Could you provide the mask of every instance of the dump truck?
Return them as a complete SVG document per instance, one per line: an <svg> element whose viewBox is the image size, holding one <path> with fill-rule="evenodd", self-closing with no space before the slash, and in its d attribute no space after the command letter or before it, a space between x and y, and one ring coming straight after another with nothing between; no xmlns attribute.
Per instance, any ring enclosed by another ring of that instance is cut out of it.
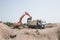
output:
<svg viewBox="0 0 60 40"><path fill-rule="evenodd" d="M44 25L42 20L32 20L32 18L30 16L27 20L27 24L29 28L41 29L44 29L45 25Z"/></svg>

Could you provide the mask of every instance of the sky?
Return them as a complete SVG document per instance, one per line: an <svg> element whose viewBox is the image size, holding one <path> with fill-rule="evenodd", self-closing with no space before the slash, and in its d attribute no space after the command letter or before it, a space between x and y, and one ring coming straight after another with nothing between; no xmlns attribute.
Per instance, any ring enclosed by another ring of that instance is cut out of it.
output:
<svg viewBox="0 0 60 40"><path fill-rule="evenodd" d="M8 22L6 21L11 22L18 22L20 17L21 17L22 13L23 15L25 11L27 12L32 16L33 20L35 20L39 19L45 21L49 23L60 23L60 0L0 0L0 21ZM27 21L27 17L29 16L25 16L22 21L25 22Z"/></svg>

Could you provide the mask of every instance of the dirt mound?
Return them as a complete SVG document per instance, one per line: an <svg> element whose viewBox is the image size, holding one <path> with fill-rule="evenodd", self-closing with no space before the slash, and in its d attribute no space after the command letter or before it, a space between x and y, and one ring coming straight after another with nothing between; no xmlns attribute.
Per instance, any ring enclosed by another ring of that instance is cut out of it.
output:
<svg viewBox="0 0 60 40"><path fill-rule="evenodd" d="M56 28L56 30L54 29L41 29L43 30L37 29L23 29L19 31L16 33L17 37L13 40L58 40L58 32Z"/></svg>
<svg viewBox="0 0 60 40"><path fill-rule="evenodd" d="M52 24L47 24L46 23L45 28L50 28L55 27L59 24L55 23L50 23Z"/></svg>
<svg viewBox="0 0 60 40"><path fill-rule="evenodd" d="M8 27L8 26L1 23L0 24L0 40L59 40L60 34L59 36L60 32L60 25L57 27L48 28L44 29L30 29L26 28L18 30L19 29L12 29ZM14 35L13 34L17 35L14 37L12 36L12 38L9 36Z"/></svg>
<svg viewBox="0 0 60 40"><path fill-rule="evenodd" d="M8 40L9 39L11 34L12 34L12 29L10 28L6 25L2 23L0 23L0 37L1 39L0 40L6 40L4 39Z"/></svg>

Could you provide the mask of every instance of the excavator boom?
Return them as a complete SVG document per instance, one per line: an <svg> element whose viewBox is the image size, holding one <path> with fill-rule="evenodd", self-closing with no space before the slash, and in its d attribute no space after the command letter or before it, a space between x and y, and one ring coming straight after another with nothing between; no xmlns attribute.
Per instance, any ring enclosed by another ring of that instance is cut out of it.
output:
<svg viewBox="0 0 60 40"><path fill-rule="evenodd" d="M22 20L24 17L26 15L30 17L31 17L28 12L24 12L26 13L24 14L20 17L20 19L17 23L13 23L14 27L18 27L18 26L22 25Z"/></svg>

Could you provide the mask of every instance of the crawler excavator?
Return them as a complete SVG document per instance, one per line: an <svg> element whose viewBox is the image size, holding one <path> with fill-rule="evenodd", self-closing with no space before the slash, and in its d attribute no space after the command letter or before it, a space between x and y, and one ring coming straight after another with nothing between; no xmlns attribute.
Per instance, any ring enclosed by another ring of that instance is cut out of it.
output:
<svg viewBox="0 0 60 40"><path fill-rule="evenodd" d="M22 20L25 15L30 16L27 18L27 22L28 28L40 29L43 29L44 27L43 23L42 25L42 20L32 20L32 18L28 12L25 12L25 14L23 14L20 18L19 22L15 23L13 23L14 27L14 28L18 28L23 27L22 24Z"/></svg>

